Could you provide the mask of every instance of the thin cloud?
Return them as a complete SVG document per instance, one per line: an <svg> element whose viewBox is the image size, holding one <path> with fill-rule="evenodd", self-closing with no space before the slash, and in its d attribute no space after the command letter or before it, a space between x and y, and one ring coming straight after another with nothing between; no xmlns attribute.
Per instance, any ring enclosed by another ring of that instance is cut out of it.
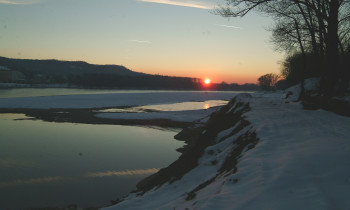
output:
<svg viewBox="0 0 350 210"><path fill-rule="evenodd" d="M0 0L0 4L4 4L17 5L24 5L33 4L41 2L41 0Z"/></svg>
<svg viewBox="0 0 350 210"><path fill-rule="evenodd" d="M144 40L127 40L130 42L134 42L142 44L151 44L152 42Z"/></svg>
<svg viewBox="0 0 350 210"><path fill-rule="evenodd" d="M217 26L226 27L226 28L239 29L243 29L241 27L235 26L225 25L221 25L217 24Z"/></svg>
<svg viewBox="0 0 350 210"><path fill-rule="evenodd" d="M159 169L153 168L151 169L143 169L133 170L119 171L115 171L97 172L93 172L85 174L85 177L95 178L98 177L115 176L124 176L141 175L146 175L153 174L159 171Z"/></svg>
<svg viewBox="0 0 350 210"><path fill-rule="evenodd" d="M161 4L165 4L177 6L190 7L195 8L204 9L208 10L213 9L213 5L210 5L210 4L197 1L193 1L175 0L136 0L142 2L156 3Z"/></svg>
<svg viewBox="0 0 350 210"><path fill-rule="evenodd" d="M55 176L57 177L52 177L36 178L24 180L15 180L7 182L0 182L0 188L16 186L21 185L39 184L49 183L61 181L66 180L68 179L65 177L59 176Z"/></svg>

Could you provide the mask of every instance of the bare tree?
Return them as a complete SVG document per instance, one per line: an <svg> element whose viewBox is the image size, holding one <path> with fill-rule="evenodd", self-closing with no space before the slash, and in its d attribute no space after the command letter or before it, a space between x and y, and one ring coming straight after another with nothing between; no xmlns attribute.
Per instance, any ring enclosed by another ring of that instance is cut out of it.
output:
<svg viewBox="0 0 350 210"><path fill-rule="evenodd" d="M265 90L271 90L275 88L277 82L278 82L279 77L280 76L274 73L270 73L268 74L263 75L258 78L258 82L262 89Z"/></svg>
<svg viewBox="0 0 350 210"><path fill-rule="evenodd" d="M242 17L251 11L255 10L273 17L276 23L273 33L273 42L281 49L289 51L299 49L305 56L305 52L308 51L320 56L324 56L327 63L327 67L323 73L322 80L322 93L329 95L336 94L339 90L340 84L343 82L342 73L339 67L339 53L344 51L344 47L349 43L350 19L350 0L226 0L228 5L219 7L217 13L225 17Z"/></svg>

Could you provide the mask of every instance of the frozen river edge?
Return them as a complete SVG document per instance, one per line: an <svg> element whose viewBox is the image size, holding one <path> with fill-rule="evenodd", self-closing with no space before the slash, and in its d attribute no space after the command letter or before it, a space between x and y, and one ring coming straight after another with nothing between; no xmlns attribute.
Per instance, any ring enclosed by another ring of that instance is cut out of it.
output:
<svg viewBox="0 0 350 210"><path fill-rule="evenodd" d="M165 104L193 101L222 100L229 100L234 97L238 93L226 92L203 92L178 92L166 93L162 92L150 93L124 93L102 94L71 95L61 96L28 97L14 98L0 98L0 113L23 113L32 118L52 122L68 122L77 123L100 124L131 125L142 125L168 127L183 128L187 127L194 121L207 116L216 110L216 108L211 108L203 110L170 111L154 112L130 113L99 113L99 111L108 108L117 108L121 109L130 107L146 105Z"/></svg>
<svg viewBox="0 0 350 210"><path fill-rule="evenodd" d="M219 108L215 107L205 110L199 110L159 112L130 113L96 113L94 109L3 109L5 108L0 109L0 113L16 113L25 114L27 118L24 119L41 120L48 122L67 122L72 123L95 124L124 125L156 126L167 128L185 128L193 124L193 121L204 118Z"/></svg>

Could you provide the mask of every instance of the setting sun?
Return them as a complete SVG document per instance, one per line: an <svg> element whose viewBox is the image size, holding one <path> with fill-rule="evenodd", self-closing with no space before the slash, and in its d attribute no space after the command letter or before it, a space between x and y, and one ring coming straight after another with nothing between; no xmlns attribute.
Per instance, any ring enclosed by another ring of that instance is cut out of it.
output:
<svg viewBox="0 0 350 210"><path fill-rule="evenodd" d="M208 78L207 77L204 81L204 83L208 85L209 84L211 83L211 80Z"/></svg>

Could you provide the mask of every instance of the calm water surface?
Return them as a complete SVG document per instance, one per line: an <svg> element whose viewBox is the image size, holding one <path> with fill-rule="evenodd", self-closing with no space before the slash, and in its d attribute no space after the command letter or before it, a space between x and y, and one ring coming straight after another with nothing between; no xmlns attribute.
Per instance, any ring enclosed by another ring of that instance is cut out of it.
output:
<svg viewBox="0 0 350 210"><path fill-rule="evenodd" d="M63 123L56 123L28 120L15 120L26 116L18 114L0 114L0 209L14 209L36 207L62 207L75 203L80 207L101 206L108 204L110 200L127 193L135 188L135 184L141 179L172 163L180 154L175 149L184 146L182 142L174 140L175 131L171 131L132 126L98 125Z"/></svg>

